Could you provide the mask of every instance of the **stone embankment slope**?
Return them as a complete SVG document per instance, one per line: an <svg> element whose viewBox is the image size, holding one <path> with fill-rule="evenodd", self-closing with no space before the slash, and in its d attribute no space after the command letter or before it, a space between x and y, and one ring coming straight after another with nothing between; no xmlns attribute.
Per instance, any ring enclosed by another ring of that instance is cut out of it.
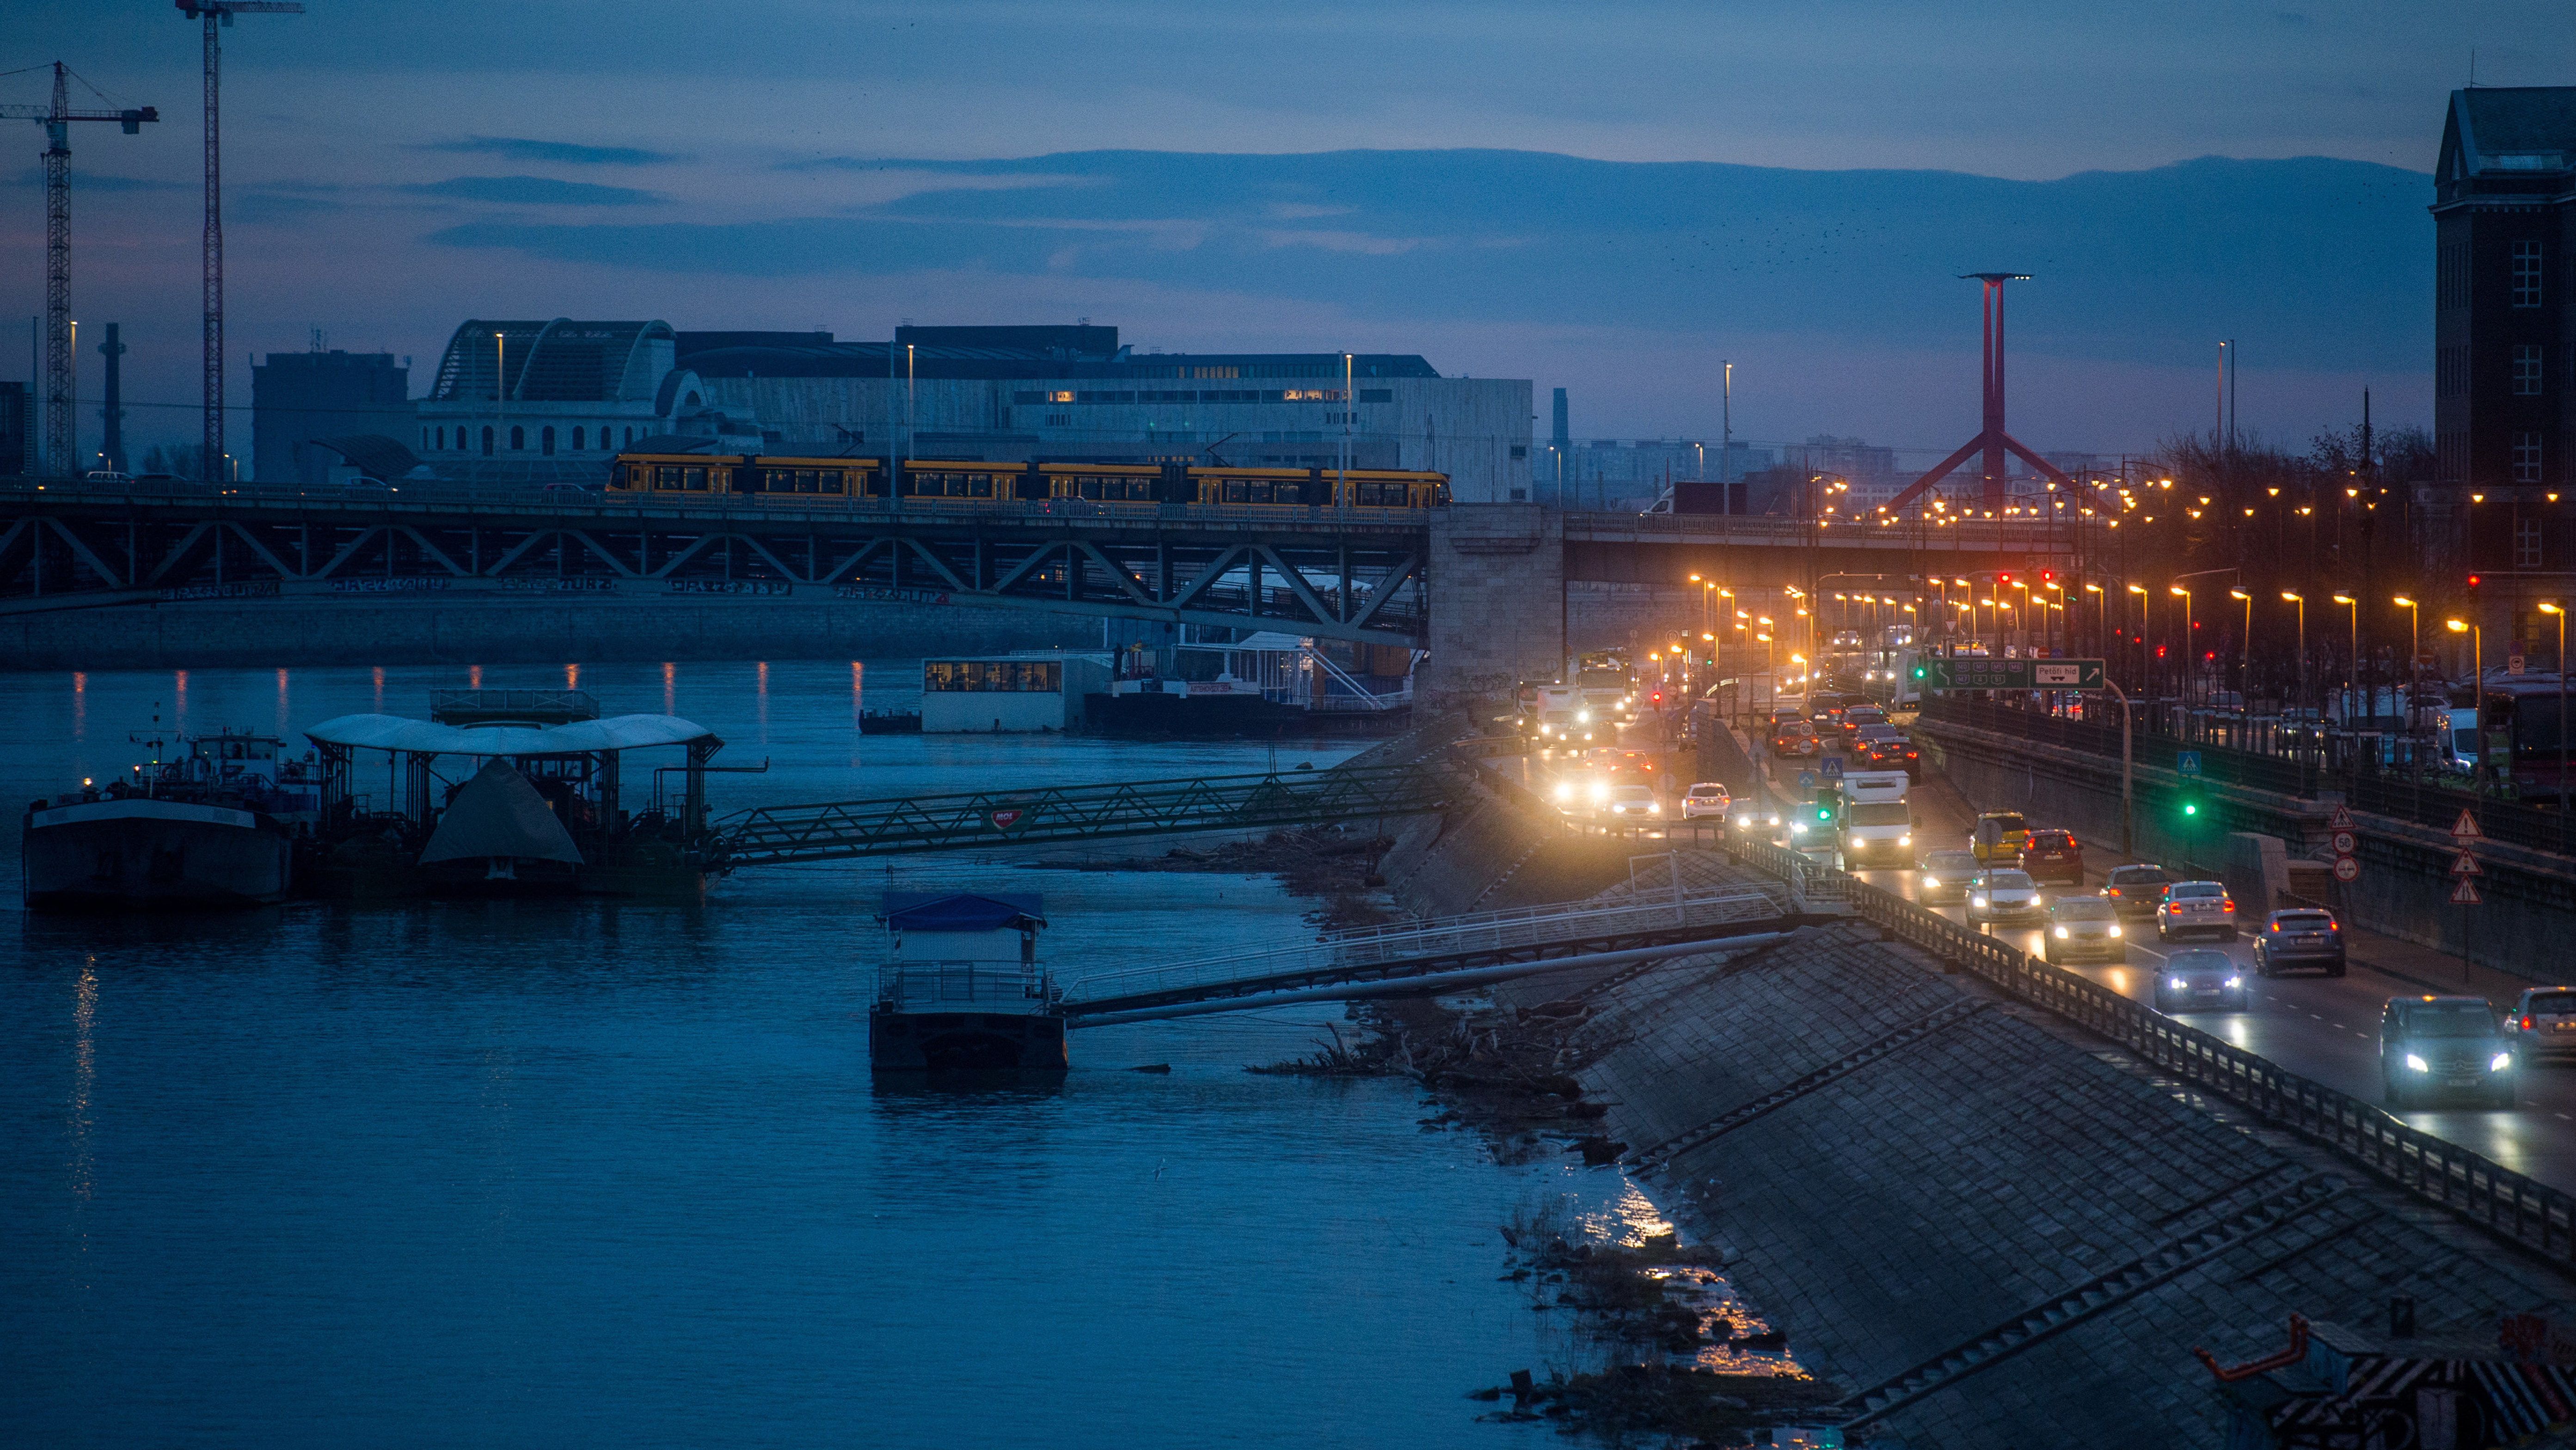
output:
<svg viewBox="0 0 2576 1450"><path fill-rule="evenodd" d="M1508 983L1496 993L1505 1006L1577 998L1590 1008L1561 1055L1660 1207L1692 1236L1727 1246L1737 1290L1786 1335L1798 1361L1877 1413L1864 1428L1910 1447L2224 1445L2225 1407L2194 1347L2235 1362L2278 1350L2290 1315L2363 1326L2386 1325L2392 1297L2412 1297L2422 1331L2493 1339L2498 1315L2535 1310L2565 1321L2576 1302L2576 1281L2311 1145L2164 1079L2097 1039L1854 922L1806 931L1768 950ZM1399 894L1421 911L1490 908L1564 848L1559 830L1482 799L1420 824L1386 864ZM1775 886L1708 853L1681 854L1687 887ZM1650 890L1671 879L1649 863L1638 878ZM1629 893L1625 881L1592 894L1603 902Z"/></svg>

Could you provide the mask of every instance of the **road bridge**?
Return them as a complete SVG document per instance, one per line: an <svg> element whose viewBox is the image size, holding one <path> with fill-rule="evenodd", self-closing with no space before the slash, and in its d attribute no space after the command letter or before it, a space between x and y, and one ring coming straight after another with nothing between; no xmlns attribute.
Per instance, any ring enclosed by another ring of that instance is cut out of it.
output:
<svg viewBox="0 0 2576 1450"><path fill-rule="evenodd" d="M1210 830L1232 830L1402 817L1439 810L1460 786L1460 772L1435 758L1414 764L978 792L748 809L717 819L709 867L717 872L756 866Z"/></svg>

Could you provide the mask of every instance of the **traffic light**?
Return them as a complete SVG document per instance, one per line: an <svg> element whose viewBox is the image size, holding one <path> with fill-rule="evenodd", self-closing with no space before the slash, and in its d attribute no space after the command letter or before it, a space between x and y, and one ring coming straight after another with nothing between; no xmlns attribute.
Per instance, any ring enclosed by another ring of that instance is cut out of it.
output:
<svg viewBox="0 0 2576 1450"><path fill-rule="evenodd" d="M1996 585L1998 589L2008 588L2012 585L2013 577L2010 572L2002 572L1997 574Z"/></svg>
<svg viewBox="0 0 2576 1450"><path fill-rule="evenodd" d="M2052 584L2054 580L2054 571L2050 569L2041 569L2039 576L2043 585Z"/></svg>
<svg viewBox="0 0 2576 1450"><path fill-rule="evenodd" d="M1912 678L1918 681L1928 678L1928 668L1918 663L1911 671Z"/></svg>
<svg viewBox="0 0 2576 1450"><path fill-rule="evenodd" d="M2193 826L2209 814L2204 793L2197 784L2186 784L2178 790L2175 799L2175 808L2181 824L2186 827Z"/></svg>

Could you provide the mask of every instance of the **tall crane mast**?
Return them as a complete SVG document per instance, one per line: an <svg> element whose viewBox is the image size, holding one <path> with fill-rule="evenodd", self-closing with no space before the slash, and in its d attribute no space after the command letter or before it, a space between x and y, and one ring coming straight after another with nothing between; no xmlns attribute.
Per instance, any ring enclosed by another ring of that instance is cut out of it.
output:
<svg viewBox="0 0 2576 1450"><path fill-rule="evenodd" d="M173 0L183 17L203 22L203 75L205 204L202 265L204 406L203 467L208 481L221 480L226 459L223 368L224 348L219 105L220 51L219 28L232 25L235 14L263 13L302 14L305 6L295 0Z"/></svg>
<svg viewBox="0 0 2576 1450"><path fill-rule="evenodd" d="M74 360L69 313L69 248L68 123L76 121L115 121L130 135L139 133L140 124L159 120L156 109L76 110L68 106L68 69L59 61L52 64L53 82L50 105L0 105L0 118L35 120L45 128L48 145L42 156L47 215L46 300L43 389L45 418L43 471L59 476L76 473L75 443Z"/></svg>

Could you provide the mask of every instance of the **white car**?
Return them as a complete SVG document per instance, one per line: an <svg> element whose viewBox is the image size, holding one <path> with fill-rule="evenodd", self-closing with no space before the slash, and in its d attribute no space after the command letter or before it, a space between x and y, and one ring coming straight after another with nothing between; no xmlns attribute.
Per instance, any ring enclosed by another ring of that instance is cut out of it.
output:
<svg viewBox="0 0 2576 1450"><path fill-rule="evenodd" d="M2159 939L2169 942L2186 933L2198 931L2215 932L2225 941L2238 939L2235 905L2224 884L2213 881L2178 881L2167 886L2155 912Z"/></svg>
<svg viewBox="0 0 2576 1450"><path fill-rule="evenodd" d="M1640 784L1626 784L1610 788L1605 812L1613 817L1660 817L1663 809L1660 799L1652 787Z"/></svg>
<svg viewBox="0 0 2576 1450"><path fill-rule="evenodd" d="M1967 920L1973 924L2029 920L2044 917L2046 910L2039 887L2026 872L2015 870L1986 870L1970 880L1967 889Z"/></svg>
<svg viewBox="0 0 2576 1450"><path fill-rule="evenodd" d="M1693 783L1688 789L1681 802L1682 819L1689 820L1713 817L1722 820L1731 812L1732 804L1730 792L1723 784L1709 782Z"/></svg>

